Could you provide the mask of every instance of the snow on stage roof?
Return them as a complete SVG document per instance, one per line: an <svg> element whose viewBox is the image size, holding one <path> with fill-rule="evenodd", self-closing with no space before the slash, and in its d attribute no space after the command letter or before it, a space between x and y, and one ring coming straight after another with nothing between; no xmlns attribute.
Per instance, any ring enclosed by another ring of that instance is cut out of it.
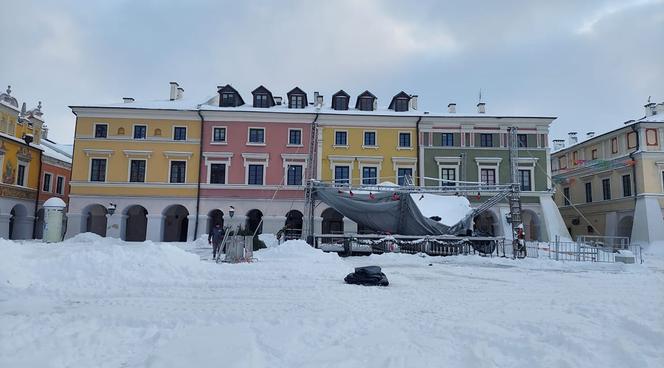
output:
<svg viewBox="0 0 664 368"><path fill-rule="evenodd" d="M463 196L444 196L433 194L426 194L414 193L410 195L420 211L425 217L430 218L436 215L442 219L438 222L447 226L452 226L456 224L472 211L469 200Z"/></svg>

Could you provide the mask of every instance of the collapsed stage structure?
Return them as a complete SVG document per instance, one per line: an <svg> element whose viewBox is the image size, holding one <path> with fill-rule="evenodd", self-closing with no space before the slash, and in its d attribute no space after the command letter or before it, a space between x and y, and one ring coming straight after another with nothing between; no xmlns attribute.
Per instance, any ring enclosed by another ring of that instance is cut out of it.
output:
<svg viewBox="0 0 664 368"><path fill-rule="evenodd" d="M523 229L521 214L520 185L518 181L518 151L517 128L509 128L510 166L511 184L498 185L475 182L452 181L450 186L431 187L415 186L411 177L402 177L404 185L370 185L362 184L354 186L349 181L324 183L310 178L307 182L305 210L305 233L310 244L322 248L332 243L343 247L327 249L353 253L353 246L363 246L373 252L391 251L396 246L401 251L444 255L466 253L470 250L487 254L493 253L498 242L512 241L512 256L522 258L526 256L526 248L522 239ZM423 215L417 202L427 195L446 196L467 196L482 193L492 195L487 201L468 211L454 223L444 223L440 221L444 213ZM345 235L314 234L314 212L318 202L323 202L344 216L375 233L371 235ZM472 222L474 218L504 200L508 202L510 211L507 219L512 229L512 239L492 237L475 230ZM309 160L308 174L314 172L313 160ZM315 140L311 139L310 153L315 154ZM315 124L311 132L314 138L317 130Z"/></svg>

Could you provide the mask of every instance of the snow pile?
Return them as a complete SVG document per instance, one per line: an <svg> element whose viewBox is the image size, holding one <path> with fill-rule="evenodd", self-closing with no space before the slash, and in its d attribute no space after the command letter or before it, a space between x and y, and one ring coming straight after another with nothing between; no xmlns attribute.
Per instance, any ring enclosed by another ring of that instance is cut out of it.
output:
<svg viewBox="0 0 664 368"><path fill-rule="evenodd" d="M140 285L158 284L166 281L175 283L199 274L201 266L199 257L167 243L127 243L111 238L103 238L86 232L59 244L48 245L37 243L28 243L22 244L0 239L0 247L2 254L0 258L0 282L18 288L30 287L56 289L124 288L127 284Z"/></svg>
<svg viewBox="0 0 664 368"><path fill-rule="evenodd" d="M220 264L202 260L193 251L209 257L210 249L206 243L127 243L85 234L58 245L0 240L0 367L11 367L305 367L663 367L664 318L661 314L664 266L662 259L640 265L557 262L546 259L517 260L474 256L438 257L391 254L344 258L319 251L298 240L254 252L254 263ZM344 284L343 277L358 266L380 265L390 281L390 287L378 288Z"/></svg>
<svg viewBox="0 0 664 368"><path fill-rule="evenodd" d="M451 226L456 224L472 211L469 200L463 196L444 196L432 194L410 194L423 216L430 218L436 215L442 219L438 222L448 226Z"/></svg>
<svg viewBox="0 0 664 368"><path fill-rule="evenodd" d="M275 247L279 245L279 241L276 236L277 235L265 233L267 234L259 234L258 236L260 240L264 243L267 248L270 248Z"/></svg>

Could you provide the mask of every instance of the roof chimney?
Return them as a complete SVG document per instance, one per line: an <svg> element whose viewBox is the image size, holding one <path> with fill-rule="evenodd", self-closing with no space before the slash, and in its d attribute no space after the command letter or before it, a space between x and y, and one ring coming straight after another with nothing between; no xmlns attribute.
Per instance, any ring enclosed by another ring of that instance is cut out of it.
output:
<svg viewBox="0 0 664 368"><path fill-rule="evenodd" d="M418 95L412 95L410 101L410 108L413 110L417 110L418 106Z"/></svg>
<svg viewBox="0 0 664 368"><path fill-rule="evenodd" d="M578 141L577 132L570 132L568 133L569 141L570 146L575 144L579 142Z"/></svg>
<svg viewBox="0 0 664 368"><path fill-rule="evenodd" d="M122 98L124 103L131 103L135 101L135 99L130 97L124 97Z"/></svg>
<svg viewBox="0 0 664 368"><path fill-rule="evenodd" d="M314 93L314 97L313 101L315 105L316 104L318 100L318 96L320 95L318 91L315 91Z"/></svg>
<svg viewBox="0 0 664 368"><path fill-rule="evenodd" d="M176 99L177 97L177 90L179 86L177 82L170 82L170 100L172 101Z"/></svg>
<svg viewBox="0 0 664 368"><path fill-rule="evenodd" d="M456 103L449 103L448 106L448 113L456 113Z"/></svg>
<svg viewBox="0 0 664 368"><path fill-rule="evenodd" d="M280 96L274 96L275 104L278 105L282 105L282 99L284 99Z"/></svg>
<svg viewBox="0 0 664 368"><path fill-rule="evenodd" d="M554 151L556 151L564 148L565 146L565 141L562 139L554 139L553 141Z"/></svg>
<svg viewBox="0 0 664 368"><path fill-rule="evenodd" d="M595 132L593 131L589 131L591 132L587 132L586 136L589 140L589 138L593 138L595 134Z"/></svg>
<svg viewBox="0 0 664 368"><path fill-rule="evenodd" d="M486 112L485 103L483 102L479 102L477 105L477 112L480 114L484 114Z"/></svg>
<svg viewBox="0 0 664 368"><path fill-rule="evenodd" d="M656 108L655 110L656 104L653 102L648 102L645 106L644 104L645 111L645 115L646 117L655 115L656 113Z"/></svg>
<svg viewBox="0 0 664 368"><path fill-rule="evenodd" d="M178 87L177 90L176 99L179 100L183 98L184 89L182 87Z"/></svg>
<svg viewBox="0 0 664 368"><path fill-rule="evenodd" d="M315 102L317 107L319 108L322 107L324 100L324 99L323 95L318 94L318 92L315 92L316 102Z"/></svg>

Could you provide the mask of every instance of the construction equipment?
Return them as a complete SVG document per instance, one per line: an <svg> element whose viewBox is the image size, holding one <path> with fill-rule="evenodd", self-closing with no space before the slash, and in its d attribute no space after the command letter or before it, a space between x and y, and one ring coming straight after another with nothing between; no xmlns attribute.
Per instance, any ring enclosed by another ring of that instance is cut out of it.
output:
<svg viewBox="0 0 664 368"><path fill-rule="evenodd" d="M527 256L525 242L523 238L524 230L522 220L520 193L521 185L519 184L518 153L519 145L517 127L508 128L509 137L508 144L509 142L510 173L511 184L512 188L508 197L508 201L510 212L508 221L511 224L513 240L513 253L515 257L524 258Z"/></svg>

